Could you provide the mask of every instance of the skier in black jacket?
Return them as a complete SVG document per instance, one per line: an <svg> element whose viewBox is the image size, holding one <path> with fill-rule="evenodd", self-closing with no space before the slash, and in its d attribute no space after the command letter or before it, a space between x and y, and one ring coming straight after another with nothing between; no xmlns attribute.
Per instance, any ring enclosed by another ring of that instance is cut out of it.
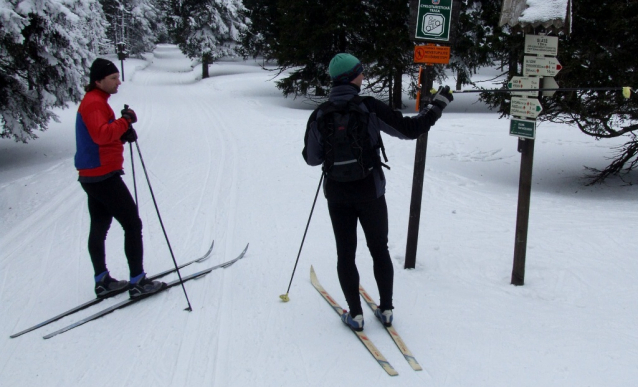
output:
<svg viewBox="0 0 638 387"><path fill-rule="evenodd" d="M393 268L388 248L388 220L387 207L384 194L386 181L380 166L363 179L349 182L341 182L326 178L323 185L336 242L337 254L337 271L341 287L351 312L342 314L342 321L353 329L359 331L363 329L363 314L358 290L359 284L359 275L355 261L357 242L357 220L361 224L374 265L374 274L380 296L380 303L375 315L386 327L392 324ZM441 116L442 110L454 99L447 85L436 94L431 104L425 107L415 117L404 117L399 111L393 110L386 104L372 97L365 97L362 102L369 114L368 123L368 130L373 146L380 145L380 131L401 139L416 139L431 128ZM360 93L363 77L363 66L357 58L350 54L339 53L330 62L329 71L333 84L329 97L330 102L345 103ZM325 162L324 141L317 124L318 108L311 115L307 124L302 155L308 165L316 166Z"/></svg>

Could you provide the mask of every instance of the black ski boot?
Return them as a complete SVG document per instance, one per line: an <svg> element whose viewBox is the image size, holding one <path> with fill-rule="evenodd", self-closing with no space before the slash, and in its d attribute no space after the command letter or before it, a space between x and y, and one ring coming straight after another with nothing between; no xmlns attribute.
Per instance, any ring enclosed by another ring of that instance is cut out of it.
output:
<svg viewBox="0 0 638 387"><path fill-rule="evenodd" d="M129 294L130 298L137 298L147 296L157 292L161 290L166 287L166 283L159 281L152 281L147 278L146 274L142 274L140 279L135 282L129 282Z"/></svg>
<svg viewBox="0 0 638 387"><path fill-rule="evenodd" d="M99 280L96 281L95 288L95 293L98 298L106 298L122 292L126 290L128 283L129 282L125 280L119 281L111 277L108 271L98 276Z"/></svg>

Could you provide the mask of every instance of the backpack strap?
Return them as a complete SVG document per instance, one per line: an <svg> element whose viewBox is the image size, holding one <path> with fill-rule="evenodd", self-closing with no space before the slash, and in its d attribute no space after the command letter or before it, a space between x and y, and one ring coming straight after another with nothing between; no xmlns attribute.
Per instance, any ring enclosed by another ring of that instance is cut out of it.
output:
<svg viewBox="0 0 638 387"><path fill-rule="evenodd" d="M379 144L375 148L380 149L384 159L387 164L388 160L382 138L381 133L381 131L379 131ZM350 101L357 104L358 107L362 102L363 104L366 99L374 98L369 96L363 97L359 95L354 96ZM379 160L380 165L385 168L389 170L391 169L388 165L384 163ZM366 109L367 111L367 106Z"/></svg>

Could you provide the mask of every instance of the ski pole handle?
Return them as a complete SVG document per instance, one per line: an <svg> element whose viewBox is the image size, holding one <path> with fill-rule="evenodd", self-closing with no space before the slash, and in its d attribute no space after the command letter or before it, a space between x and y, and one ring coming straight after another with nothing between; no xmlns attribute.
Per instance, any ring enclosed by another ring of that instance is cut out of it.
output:
<svg viewBox="0 0 638 387"><path fill-rule="evenodd" d="M128 104L124 104L124 108L121 113L124 114L125 111L130 109ZM129 128L132 129L133 129L132 123L129 123ZM136 122L136 119L135 120Z"/></svg>

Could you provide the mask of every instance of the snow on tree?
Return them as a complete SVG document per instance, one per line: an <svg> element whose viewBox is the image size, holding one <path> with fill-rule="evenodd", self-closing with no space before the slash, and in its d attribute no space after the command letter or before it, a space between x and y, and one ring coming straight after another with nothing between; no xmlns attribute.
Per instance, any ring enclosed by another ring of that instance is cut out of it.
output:
<svg viewBox="0 0 638 387"><path fill-rule="evenodd" d="M240 39L240 34L247 29L249 21L245 15L246 11L241 0L169 0L168 29L183 53L192 59L200 59L202 63L202 78L208 78L208 65L221 57L236 55L236 44Z"/></svg>
<svg viewBox="0 0 638 387"><path fill-rule="evenodd" d="M157 6L158 0L99 0L104 10L108 24L108 36L112 43L110 52L114 51L118 43L125 43L128 54L137 55L146 52L152 51L155 47L156 37L165 31L165 27L163 23L160 9Z"/></svg>
<svg viewBox="0 0 638 387"><path fill-rule="evenodd" d="M52 108L67 107L68 102L78 102L83 94L82 87L96 50L104 44L105 40L100 8L95 0L0 0L0 121L2 125L0 133L0 137L13 139L24 142L37 138L36 130L46 131L49 120L57 120L57 116L53 113Z"/></svg>

